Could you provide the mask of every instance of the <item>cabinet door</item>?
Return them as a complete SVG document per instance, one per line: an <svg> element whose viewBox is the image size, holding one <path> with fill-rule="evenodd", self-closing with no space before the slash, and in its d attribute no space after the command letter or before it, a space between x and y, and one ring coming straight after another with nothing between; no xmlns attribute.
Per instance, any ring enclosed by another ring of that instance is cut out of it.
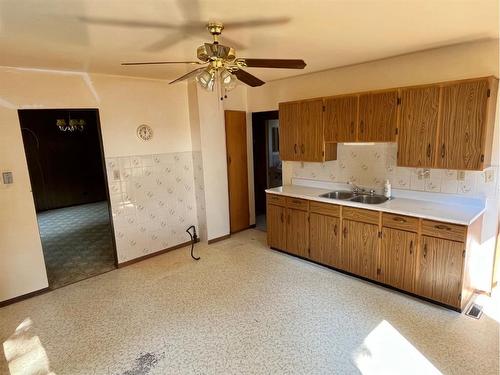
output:
<svg viewBox="0 0 500 375"><path fill-rule="evenodd" d="M418 260L417 293L428 298L456 307L460 307L462 278L464 243L431 237L426 236L422 236L422 243L419 250Z"/></svg>
<svg viewBox="0 0 500 375"><path fill-rule="evenodd" d="M342 246L343 254L348 260L346 270L355 274L372 279L377 279L378 231L378 225L364 223L348 220L343 220Z"/></svg>
<svg viewBox="0 0 500 375"><path fill-rule="evenodd" d="M285 220L286 210L284 207L268 204L267 207L267 214L266 218L267 224L267 238L269 246L277 249L284 250L286 249L286 225Z"/></svg>
<svg viewBox="0 0 500 375"><path fill-rule="evenodd" d="M401 230L388 228L384 227L382 231L382 240L380 261L379 270L379 281L403 290L414 292L415 274L416 270L417 244L417 234Z"/></svg>
<svg viewBox="0 0 500 375"><path fill-rule="evenodd" d="M377 93L371 93L360 95L359 100L359 113L358 136L358 141L369 142L395 142L397 123L397 104L398 92L395 90Z"/></svg>
<svg viewBox="0 0 500 375"><path fill-rule="evenodd" d="M287 208L287 223L286 250L291 253L297 255L304 257L309 257L309 229L308 212L300 210Z"/></svg>
<svg viewBox="0 0 500 375"><path fill-rule="evenodd" d="M340 248L339 244L340 222L339 218L324 215L315 213L310 213L310 258L315 261L320 263L334 267L340 267Z"/></svg>
<svg viewBox="0 0 500 375"><path fill-rule="evenodd" d="M437 135L439 96L440 88L437 86L403 89L401 97L401 111L399 128L398 149L398 155L397 164L400 166L417 167L432 167L435 154Z"/></svg>
<svg viewBox="0 0 500 375"><path fill-rule="evenodd" d="M458 83L442 87L442 93L441 118L439 134L437 168L462 169L482 169L481 155L484 155L484 137L487 125L488 79Z"/></svg>
<svg viewBox="0 0 500 375"><path fill-rule="evenodd" d="M356 140L358 97L356 96L345 96L341 97L336 97L325 99L324 128L324 132L325 142L355 142Z"/></svg>
<svg viewBox="0 0 500 375"><path fill-rule="evenodd" d="M323 101L321 100L307 101L302 102L300 108L300 118L298 136L300 152L299 160L304 161L319 162L323 161L324 144L323 143Z"/></svg>
<svg viewBox="0 0 500 375"><path fill-rule="evenodd" d="M301 105L298 101L294 103L279 103L279 132L280 154L281 160L299 160L298 126L300 119L301 109Z"/></svg>

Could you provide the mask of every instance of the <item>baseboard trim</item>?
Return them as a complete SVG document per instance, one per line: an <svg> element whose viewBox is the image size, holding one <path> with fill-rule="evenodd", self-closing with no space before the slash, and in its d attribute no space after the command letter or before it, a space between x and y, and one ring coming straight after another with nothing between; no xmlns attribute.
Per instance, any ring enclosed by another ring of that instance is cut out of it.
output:
<svg viewBox="0 0 500 375"><path fill-rule="evenodd" d="M168 248L151 253L125 262L120 263L116 266L119 268L122 268L142 261L162 254L181 248L187 246L191 244L191 240L186 242L182 243Z"/></svg>
<svg viewBox="0 0 500 375"><path fill-rule="evenodd" d="M46 287L41 289L22 295L3 301L0 302L0 308L4 307L8 305L13 304L38 295L44 294L52 290L48 287Z"/></svg>
<svg viewBox="0 0 500 375"><path fill-rule="evenodd" d="M212 244L229 238L231 237L231 234L227 234L227 235L222 236L212 239L208 240L208 244Z"/></svg>

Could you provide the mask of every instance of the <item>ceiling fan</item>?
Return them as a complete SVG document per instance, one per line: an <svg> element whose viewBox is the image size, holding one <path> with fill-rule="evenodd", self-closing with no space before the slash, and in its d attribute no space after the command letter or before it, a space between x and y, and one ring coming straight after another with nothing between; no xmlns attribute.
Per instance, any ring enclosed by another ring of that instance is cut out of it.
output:
<svg viewBox="0 0 500 375"><path fill-rule="evenodd" d="M201 86L209 91L213 91L215 84L220 81L221 89L228 91L234 88L238 80L252 87L262 86L265 82L244 70L245 67L258 68L273 68L296 69L303 69L307 64L301 59L271 59L237 58L234 48L223 45L219 43L219 38L224 28L223 23L211 22L206 26L213 39L213 43L205 43L197 49L197 56L200 61L163 61L141 62L125 62L121 65L151 65L174 64L185 64L200 65L202 66L174 80L170 84L185 80L194 77Z"/></svg>

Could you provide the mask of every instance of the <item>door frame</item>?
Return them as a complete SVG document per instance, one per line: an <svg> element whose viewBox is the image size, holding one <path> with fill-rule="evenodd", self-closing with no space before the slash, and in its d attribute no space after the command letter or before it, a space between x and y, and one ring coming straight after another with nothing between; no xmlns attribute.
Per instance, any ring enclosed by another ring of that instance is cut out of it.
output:
<svg viewBox="0 0 500 375"><path fill-rule="evenodd" d="M99 152L101 157L101 162L103 173L103 180L106 197L109 219L113 252L115 270L118 268L118 259L113 218L112 213L111 201L109 187L104 150L100 117L99 110L98 108L44 108L42 109L17 109L20 128L22 130L22 126L20 114L24 112L33 111L51 111L55 110L62 111L80 111L93 112L95 116ZM23 138L23 146L25 158L26 158L26 145ZM28 173L30 180L30 189L32 184L31 178L31 174L28 167ZM47 273L47 265L44 258L44 263ZM40 231L37 227L39 238L40 236ZM33 204L34 202L34 198L32 194ZM78 281L83 281L83 279ZM37 224L38 226L38 219Z"/></svg>

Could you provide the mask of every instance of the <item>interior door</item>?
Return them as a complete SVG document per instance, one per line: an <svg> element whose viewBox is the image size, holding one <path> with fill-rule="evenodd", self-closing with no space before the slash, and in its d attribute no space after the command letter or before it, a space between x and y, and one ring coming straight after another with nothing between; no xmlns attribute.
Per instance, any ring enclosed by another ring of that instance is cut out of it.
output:
<svg viewBox="0 0 500 375"><path fill-rule="evenodd" d="M356 142L358 100L358 96L342 96L340 97L334 97L325 99L324 128L324 132L325 142Z"/></svg>
<svg viewBox="0 0 500 375"><path fill-rule="evenodd" d="M386 228L384 227L382 231L382 241L379 271L379 280L389 285L408 291L413 292L415 279L417 250L417 234L415 233L396 229Z"/></svg>
<svg viewBox="0 0 500 375"><path fill-rule="evenodd" d="M437 137L438 115L440 86L429 86L427 87L413 88L403 89L401 95L401 112L399 128L398 151L397 162L398 166L417 167L433 167Z"/></svg>
<svg viewBox="0 0 500 375"><path fill-rule="evenodd" d="M304 257L309 257L309 231L308 212L300 210L288 208L287 211L287 225L286 248L290 253Z"/></svg>
<svg viewBox="0 0 500 375"><path fill-rule="evenodd" d="M441 122L440 120L437 164L437 168L444 168L465 170L470 169L476 170L481 169L482 162L481 157L483 153L484 134L487 118L487 105L488 79L464 82L442 87L442 93Z"/></svg>
<svg viewBox="0 0 500 375"><path fill-rule="evenodd" d="M418 282L417 287L418 294L443 303L460 308L461 296L462 269L464 260L463 253L465 247L464 243L426 236L422 236L422 242L419 253L419 273L417 277Z"/></svg>
<svg viewBox="0 0 500 375"><path fill-rule="evenodd" d="M335 217L328 216L315 213L310 213L310 258L315 261L334 267L340 267L340 245L339 241L340 225L340 219Z"/></svg>
<svg viewBox="0 0 500 375"><path fill-rule="evenodd" d="M233 233L245 229L249 227L249 204L248 185L247 162L246 123L246 112L242 111L225 111L226 146L227 150L227 161L230 217L230 231Z"/></svg>
<svg viewBox="0 0 500 375"><path fill-rule="evenodd" d="M279 103L279 134L280 156L281 160L293 161L299 159L298 124L300 119L301 107L300 102L295 102L291 103Z"/></svg>
<svg viewBox="0 0 500 375"><path fill-rule="evenodd" d="M301 112L298 135L298 139L300 144L300 155L299 160L303 161L320 162L323 160L324 145L323 144L323 99L308 101L301 102L300 114Z"/></svg>
<svg viewBox="0 0 500 375"><path fill-rule="evenodd" d="M359 114L358 137L358 141L367 142L395 142L397 122L397 102L398 94L397 90L374 93L362 94L359 98Z"/></svg>
<svg viewBox="0 0 500 375"><path fill-rule="evenodd" d="M376 279L377 273L378 239L378 225L364 223L348 220L343 220L342 246L348 261L348 271L361 276L371 279Z"/></svg>
<svg viewBox="0 0 500 375"><path fill-rule="evenodd" d="M287 228L285 220L286 220L286 208L279 206L268 204L267 207L267 237L269 246L277 249L284 250L286 249L286 228Z"/></svg>

